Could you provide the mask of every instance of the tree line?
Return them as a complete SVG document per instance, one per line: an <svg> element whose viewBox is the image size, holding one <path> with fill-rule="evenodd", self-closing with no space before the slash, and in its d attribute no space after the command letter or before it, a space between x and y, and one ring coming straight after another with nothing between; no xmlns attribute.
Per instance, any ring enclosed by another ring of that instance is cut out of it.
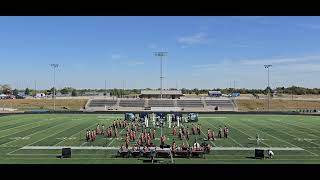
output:
<svg viewBox="0 0 320 180"><path fill-rule="evenodd" d="M267 94L269 90L272 93L285 94L302 95L311 94L315 95L320 94L320 88L309 88L294 86L289 87L278 87L273 89L269 88L263 89L257 89L235 88L237 89L231 88L225 88L203 89L197 89L199 88L190 89L184 88L180 89L183 94L197 94L195 95L204 94L208 94L208 91L220 91L224 94L236 93L245 94ZM61 89L56 89L55 94L60 93L63 95L80 96L86 95L90 95L90 93L97 93L105 95L109 94L112 96L122 97L134 94L140 94L142 89L116 89L118 88L110 89L77 89L70 87L65 87ZM13 95L17 95L21 92L24 92L24 94L29 96L33 96L37 93L43 93L47 95L52 95L54 91L54 88L43 90L36 90L28 88L24 89L25 90L12 89L10 85L6 84L0 86L0 93L4 94ZM150 88L146 88L142 90L153 90ZM171 90L178 90L173 88L168 89ZM155 90L160 90L159 88Z"/></svg>

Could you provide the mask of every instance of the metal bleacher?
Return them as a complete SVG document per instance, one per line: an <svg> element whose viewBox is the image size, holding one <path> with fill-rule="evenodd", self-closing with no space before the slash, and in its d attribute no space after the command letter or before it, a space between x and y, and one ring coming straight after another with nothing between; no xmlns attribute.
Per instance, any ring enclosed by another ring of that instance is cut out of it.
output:
<svg viewBox="0 0 320 180"><path fill-rule="evenodd" d="M233 109L233 107L234 107L232 102L229 100L205 100L205 102L207 105L208 106L216 106L223 109Z"/></svg>
<svg viewBox="0 0 320 180"><path fill-rule="evenodd" d="M118 100L106 100L100 99L102 100L93 100L89 103L89 107L99 107L112 106L116 105L117 101Z"/></svg>
<svg viewBox="0 0 320 180"><path fill-rule="evenodd" d="M173 100L149 100L149 107L174 107L174 103Z"/></svg>
<svg viewBox="0 0 320 180"><path fill-rule="evenodd" d="M193 108L193 107L195 108L204 107L204 106L201 100L177 100L177 103L178 107L188 107Z"/></svg>
<svg viewBox="0 0 320 180"><path fill-rule="evenodd" d="M144 107L145 101L144 99L139 99L137 100L121 100L119 104L120 107Z"/></svg>
<svg viewBox="0 0 320 180"><path fill-rule="evenodd" d="M182 111L217 111L215 110L224 111L235 111L236 109L235 104L229 99L161 99L163 100L157 99L93 99L89 101L87 107L92 110L139 110L137 111L144 110L149 110L145 108L162 108L160 107L166 108L166 107L170 108L172 107L177 108L181 108Z"/></svg>

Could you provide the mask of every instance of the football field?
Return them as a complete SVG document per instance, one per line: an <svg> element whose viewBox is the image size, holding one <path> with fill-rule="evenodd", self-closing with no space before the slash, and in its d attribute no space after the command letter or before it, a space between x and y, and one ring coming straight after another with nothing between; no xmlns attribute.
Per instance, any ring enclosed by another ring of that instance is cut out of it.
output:
<svg viewBox="0 0 320 180"><path fill-rule="evenodd" d="M193 145L196 139L200 144L205 141L213 147L210 153L205 155L204 158L176 158L170 159L159 158L164 163L171 163L172 161L177 164L181 163L185 164L210 163L226 164L243 163L299 163L320 163L320 116L284 115L252 115L236 114L236 115L224 114L200 115L197 124L201 124L201 135L191 135L189 140L179 140L177 136L173 136L172 131L166 124L162 131L166 137L166 143L171 145L174 139L179 146L183 143L187 145ZM14 115L0 116L0 164L7 164L36 163L53 164L57 163L61 164L70 163L89 164L93 163L122 164L136 164L143 163L143 158L127 158L115 157L119 148L124 142L126 129L119 129L120 136L117 138L107 138L103 136L97 136L97 140L93 142L87 142L85 139L86 130L96 128L97 124L104 124L105 128L111 126L113 120L120 119L124 119L124 115L120 114L22 114L20 115ZM226 126L229 128L229 138L218 138L214 141L206 141L208 128L213 129L216 135L219 128ZM254 148L271 149L275 155L273 159L254 159ZM61 147L71 147L72 151L72 158L62 159L57 158L61 153ZM156 133L156 137L153 143L160 146L160 139L161 129L157 128ZM192 123L184 123L183 126L188 127L191 133ZM256 137L257 133L262 140L257 144ZM130 142L130 146L137 142ZM153 128L151 121L149 126Z"/></svg>

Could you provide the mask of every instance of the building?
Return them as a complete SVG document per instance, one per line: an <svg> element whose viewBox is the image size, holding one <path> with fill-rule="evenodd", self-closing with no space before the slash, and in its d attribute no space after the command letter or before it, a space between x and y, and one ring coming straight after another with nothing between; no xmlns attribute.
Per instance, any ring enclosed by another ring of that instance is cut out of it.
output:
<svg viewBox="0 0 320 180"><path fill-rule="evenodd" d="M7 99L8 96L4 94L0 94L0 99Z"/></svg>
<svg viewBox="0 0 320 180"><path fill-rule="evenodd" d="M221 91L209 91L208 94L210 96L217 97L221 97L222 95Z"/></svg>
<svg viewBox="0 0 320 180"><path fill-rule="evenodd" d="M47 96L43 93L36 93L35 97L38 98L42 98Z"/></svg>
<svg viewBox="0 0 320 180"><path fill-rule="evenodd" d="M162 93L162 98L167 99L180 99L181 96L183 96L182 92L179 90L163 90ZM141 90L141 95L138 96L141 98L149 98L147 99L154 98L161 98L161 91L159 90Z"/></svg>

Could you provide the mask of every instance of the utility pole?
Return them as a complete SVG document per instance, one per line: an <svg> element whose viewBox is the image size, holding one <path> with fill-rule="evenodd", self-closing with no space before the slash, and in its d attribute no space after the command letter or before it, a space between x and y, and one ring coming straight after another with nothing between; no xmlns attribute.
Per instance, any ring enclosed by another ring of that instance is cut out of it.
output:
<svg viewBox="0 0 320 180"><path fill-rule="evenodd" d="M56 94L55 89L56 89L55 86L55 71L57 67L58 69L59 65L60 64L50 64L51 68L52 66L54 70L53 80L54 78L53 83L53 92L54 90L53 95L54 106L53 107L55 112L55 99L56 97L55 92Z"/></svg>
<svg viewBox="0 0 320 180"><path fill-rule="evenodd" d="M292 98L292 102L293 100L293 84L292 87L292 91L291 89Z"/></svg>
<svg viewBox="0 0 320 180"><path fill-rule="evenodd" d="M159 56L160 58L160 98L162 99L163 94L162 89L162 83L164 76L163 78L162 69L162 63L163 57L167 55L167 52L155 52L155 54L154 52L155 56Z"/></svg>
<svg viewBox="0 0 320 180"><path fill-rule="evenodd" d="M269 70L271 66L272 68L272 65L264 65L265 68L268 69L268 88L267 86L268 94L268 111L270 111L270 92L269 77Z"/></svg>
<svg viewBox="0 0 320 180"><path fill-rule="evenodd" d="M37 92L36 83L36 79L35 82L35 92L34 96L36 97Z"/></svg>
<svg viewBox="0 0 320 180"><path fill-rule="evenodd" d="M107 95L106 84L106 79L105 81L105 99Z"/></svg>

